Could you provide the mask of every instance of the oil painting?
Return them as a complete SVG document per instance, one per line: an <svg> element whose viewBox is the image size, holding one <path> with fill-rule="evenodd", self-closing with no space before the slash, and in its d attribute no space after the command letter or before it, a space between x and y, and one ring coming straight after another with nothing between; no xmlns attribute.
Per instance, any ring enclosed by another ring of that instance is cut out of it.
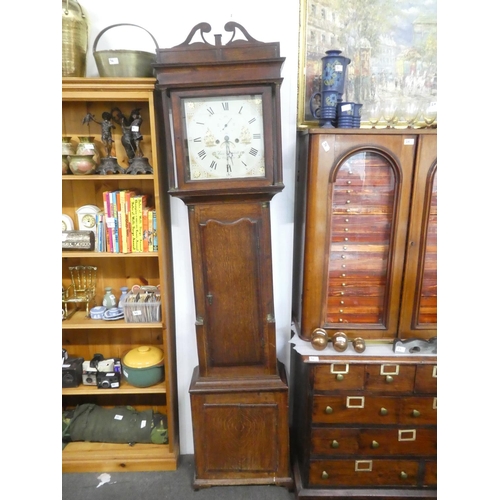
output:
<svg viewBox="0 0 500 500"><path fill-rule="evenodd" d="M338 49L350 61L347 71L343 100L362 104L362 120L367 124L369 107L375 103L381 109L390 101L399 100L420 109L429 107L429 103L437 110L437 0L327 0L300 0L300 43L298 99L298 127L318 126L311 97L321 91L322 59L327 50Z"/></svg>

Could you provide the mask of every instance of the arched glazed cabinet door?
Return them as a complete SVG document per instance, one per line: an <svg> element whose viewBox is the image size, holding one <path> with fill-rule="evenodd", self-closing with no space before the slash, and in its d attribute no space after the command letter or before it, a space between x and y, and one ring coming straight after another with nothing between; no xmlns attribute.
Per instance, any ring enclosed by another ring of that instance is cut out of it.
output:
<svg viewBox="0 0 500 500"><path fill-rule="evenodd" d="M314 134L310 139L306 210L303 286L302 299L301 336L309 340L315 328L325 328L330 335L343 330L350 338L359 335L367 339L388 339L397 337L400 309L414 162L418 138L409 134L366 135Z"/></svg>
<svg viewBox="0 0 500 500"><path fill-rule="evenodd" d="M389 299L392 287L400 287L400 279L391 283L393 250L400 192L400 181L401 173L396 162L389 154L377 149L364 148L351 154L341 161L333 173L331 205L330 247L328 263L325 326L338 329L385 329L391 324Z"/></svg>
<svg viewBox="0 0 500 500"><path fill-rule="evenodd" d="M422 137L418 147L412 198L412 205L409 229L405 270L405 278L402 299L400 330L399 336L403 338L430 338L437 335L437 135Z"/></svg>

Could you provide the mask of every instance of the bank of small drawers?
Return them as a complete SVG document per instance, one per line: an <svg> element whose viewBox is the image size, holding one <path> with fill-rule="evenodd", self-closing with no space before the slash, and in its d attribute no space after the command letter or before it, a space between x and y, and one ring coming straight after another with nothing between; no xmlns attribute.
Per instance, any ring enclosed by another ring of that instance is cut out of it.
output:
<svg viewBox="0 0 500 500"><path fill-rule="evenodd" d="M375 488L436 489L437 417L437 365L433 362L400 363L390 362L344 362L309 364L311 389L309 448L306 461L308 477L303 479L308 488Z"/></svg>

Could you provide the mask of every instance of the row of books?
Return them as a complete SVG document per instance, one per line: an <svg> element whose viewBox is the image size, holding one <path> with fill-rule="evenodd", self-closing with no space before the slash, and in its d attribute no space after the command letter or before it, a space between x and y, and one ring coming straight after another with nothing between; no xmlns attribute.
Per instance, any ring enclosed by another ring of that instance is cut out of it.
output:
<svg viewBox="0 0 500 500"><path fill-rule="evenodd" d="M153 252L158 250L157 225L156 209L148 205L148 195L138 193L132 190L120 190L116 191L104 191L103 196L104 210L96 215L96 242L95 249L99 252L122 253L134 253Z"/></svg>

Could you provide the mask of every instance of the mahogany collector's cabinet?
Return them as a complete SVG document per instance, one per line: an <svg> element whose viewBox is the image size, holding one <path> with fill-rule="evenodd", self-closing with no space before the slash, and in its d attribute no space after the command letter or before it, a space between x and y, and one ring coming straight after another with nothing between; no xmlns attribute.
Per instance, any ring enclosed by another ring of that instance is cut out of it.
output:
<svg viewBox="0 0 500 500"><path fill-rule="evenodd" d="M312 129L298 132L298 164L296 194L293 317L296 332L292 358L292 459L297 498L321 499L330 498L435 498L437 494L437 337L437 243L437 130ZM347 337L347 350L334 349L333 342L340 335ZM353 339L362 339L366 350L355 351ZM322 345L313 342L317 334L332 341ZM404 345L423 346L407 349ZM397 350L395 340L403 346ZM435 350L425 348L436 344Z"/></svg>
<svg viewBox="0 0 500 500"><path fill-rule="evenodd" d="M97 123L83 124L81 119L91 112L99 122L103 113L117 107L127 115L134 109L140 108L143 120L141 148L153 169L153 174L133 174L121 173L105 175L62 175L62 213L70 217L78 228L76 210L83 205L94 205L103 208L103 192L130 189L148 196L157 211L158 251L135 253L117 253L73 250L62 251L62 282L65 290L71 282L69 267L81 265L97 267L96 292L96 305L102 304L105 287L111 287L118 300L120 287L127 286L129 290L134 284L160 286L161 294L161 322L128 323L123 319L112 321L90 319L84 310L79 310L62 322L62 345L70 356L91 360L94 354L100 353L105 357L122 358L131 349L144 345L153 345L163 349L164 356L165 380L150 387L136 388L122 378L119 388L101 390L92 384L62 389L62 409L70 409L84 403L93 403L107 408L130 405L138 411L151 410L167 416L169 442L165 444L144 444L77 442L69 442L62 452L62 472L100 472L176 470L179 455L173 278L171 251L169 199L160 196L161 172L158 159L154 93L155 78L62 78L62 135L71 137L71 141L75 146L81 136L95 135L95 146L103 158L105 151L101 140L101 129ZM113 132L113 154L124 171L128 168L127 154L120 140L122 133L118 125Z"/></svg>

